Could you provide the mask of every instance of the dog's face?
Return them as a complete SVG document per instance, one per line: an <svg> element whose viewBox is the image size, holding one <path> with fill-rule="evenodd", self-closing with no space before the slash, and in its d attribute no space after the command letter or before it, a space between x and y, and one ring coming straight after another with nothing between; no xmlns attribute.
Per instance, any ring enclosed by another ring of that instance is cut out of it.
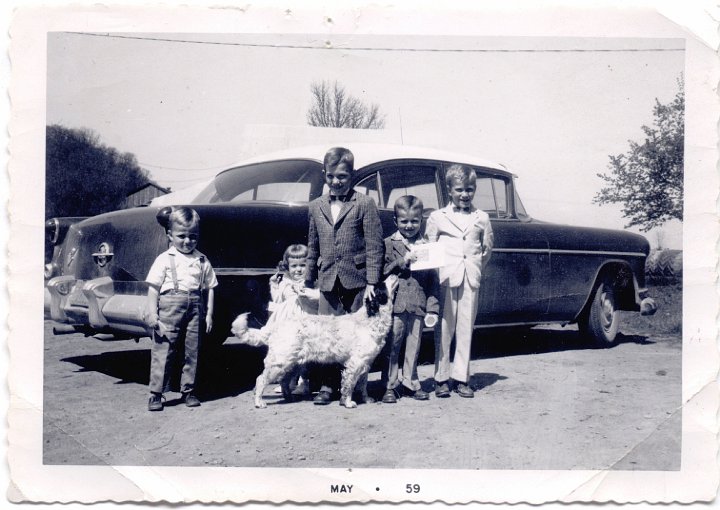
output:
<svg viewBox="0 0 720 510"><path fill-rule="evenodd" d="M389 275L386 279L375 287L375 296L373 300L366 299L365 305L369 317L378 313L380 307L392 301L398 286L398 277L395 275Z"/></svg>

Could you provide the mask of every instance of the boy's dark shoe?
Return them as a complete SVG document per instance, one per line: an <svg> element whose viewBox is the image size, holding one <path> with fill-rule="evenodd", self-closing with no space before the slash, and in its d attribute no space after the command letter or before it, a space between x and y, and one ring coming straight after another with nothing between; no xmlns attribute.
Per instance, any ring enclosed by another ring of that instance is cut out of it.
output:
<svg viewBox="0 0 720 510"><path fill-rule="evenodd" d="M461 382L457 382L455 388L455 392L458 393L461 397L468 398L474 398L474 391L465 383Z"/></svg>
<svg viewBox="0 0 720 510"><path fill-rule="evenodd" d="M321 390L318 393L313 400L314 405L327 405L331 403L331 395L329 392Z"/></svg>
<svg viewBox="0 0 720 510"><path fill-rule="evenodd" d="M384 394L382 398L382 402L385 403L396 403L398 399L400 396L396 389L387 389Z"/></svg>
<svg viewBox="0 0 720 510"><path fill-rule="evenodd" d="M183 400L186 406L189 407L197 407L201 406L201 403L198 398L191 393L188 393L183 395Z"/></svg>
<svg viewBox="0 0 720 510"><path fill-rule="evenodd" d="M402 388L401 395L404 397L411 397L416 400L429 400L429 394L422 389L414 390L410 389L403 385L400 387Z"/></svg>
<svg viewBox="0 0 720 510"><path fill-rule="evenodd" d="M163 409L162 395L158 394L152 394L149 399L148 406L148 411L162 411Z"/></svg>
<svg viewBox="0 0 720 510"><path fill-rule="evenodd" d="M440 383L436 383L435 394L436 397L441 398L446 398L450 397L450 389L448 383L446 382L448 381Z"/></svg>
<svg viewBox="0 0 720 510"><path fill-rule="evenodd" d="M406 390L412 397L413 399L418 400L429 400L429 394L423 390L419 389L414 391L410 390Z"/></svg>

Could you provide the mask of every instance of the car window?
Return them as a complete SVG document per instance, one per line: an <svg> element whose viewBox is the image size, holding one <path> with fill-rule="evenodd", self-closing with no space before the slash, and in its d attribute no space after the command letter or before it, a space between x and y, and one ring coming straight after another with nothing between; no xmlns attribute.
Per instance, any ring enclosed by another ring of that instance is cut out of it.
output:
<svg viewBox="0 0 720 510"><path fill-rule="evenodd" d="M311 160L282 160L261 163L230 169L218 175L211 184L198 194L193 203L198 204L266 200L297 202L309 202L322 194L323 178L321 163Z"/></svg>
<svg viewBox="0 0 720 510"><path fill-rule="evenodd" d="M400 197L406 195L413 195L422 200L425 209L437 209L439 205L437 183L437 167L433 165L404 163L404 164L389 165L378 170L378 175L382 193L384 207L392 209L396 200Z"/></svg>
<svg viewBox="0 0 720 510"><path fill-rule="evenodd" d="M293 202L308 202L311 189L311 183L303 182L289 183L285 183L275 183L261 184L256 187L245 191L234 197L231 201L236 202L252 200L269 200Z"/></svg>
<svg viewBox="0 0 720 510"><path fill-rule="evenodd" d="M353 189L358 193L364 194L370 198L374 201L376 205L379 205L379 192L377 182L377 174L371 174L363 179L353 186Z"/></svg>
<svg viewBox="0 0 720 510"><path fill-rule="evenodd" d="M507 204L507 184L505 180L497 177L483 176L478 176L476 183L476 192L473 201L475 207L486 212L492 217L506 217L508 213Z"/></svg>

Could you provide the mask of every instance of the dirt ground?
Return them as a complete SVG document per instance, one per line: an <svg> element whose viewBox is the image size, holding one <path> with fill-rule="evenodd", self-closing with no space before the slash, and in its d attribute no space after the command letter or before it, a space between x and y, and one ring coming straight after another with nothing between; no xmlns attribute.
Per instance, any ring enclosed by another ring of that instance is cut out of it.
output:
<svg viewBox="0 0 720 510"><path fill-rule="evenodd" d="M539 328L521 331L483 331L474 340L471 383L477 390L475 399L450 398L419 401L404 397L396 404L372 403L349 410L337 404L317 407L309 401L286 403L269 388L266 409L253 408L252 389L261 365L262 351L230 342L204 363L199 388L202 407L188 408L174 401L180 394L169 394L164 412L147 412L149 357L149 340L104 342L77 334L53 336L51 322L46 322L44 390L44 464L288 467L359 467L489 469L574 469L679 470L680 466L681 431L681 333L647 333L633 325L622 326L618 345L609 349L591 349L582 343L575 328ZM432 338L425 339L419 372L426 390L433 390ZM373 372L369 387L371 394L380 395L379 373Z"/></svg>

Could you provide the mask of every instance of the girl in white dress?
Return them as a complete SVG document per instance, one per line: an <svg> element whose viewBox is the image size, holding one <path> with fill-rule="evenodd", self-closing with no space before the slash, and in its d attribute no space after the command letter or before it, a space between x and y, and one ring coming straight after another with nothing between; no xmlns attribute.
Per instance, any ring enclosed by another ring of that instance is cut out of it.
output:
<svg viewBox="0 0 720 510"><path fill-rule="evenodd" d="M263 329L273 327L277 322L309 314L317 315L318 311L319 290L305 287L306 260L308 249L304 244L292 244L285 250L282 261L278 265L278 272L270 278L270 290L272 299L268 306L270 313L268 321ZM309 393L307 378L301 375L298 381L298 390L305 394ZM278 386L274 392L282 391Z"/></svg>

